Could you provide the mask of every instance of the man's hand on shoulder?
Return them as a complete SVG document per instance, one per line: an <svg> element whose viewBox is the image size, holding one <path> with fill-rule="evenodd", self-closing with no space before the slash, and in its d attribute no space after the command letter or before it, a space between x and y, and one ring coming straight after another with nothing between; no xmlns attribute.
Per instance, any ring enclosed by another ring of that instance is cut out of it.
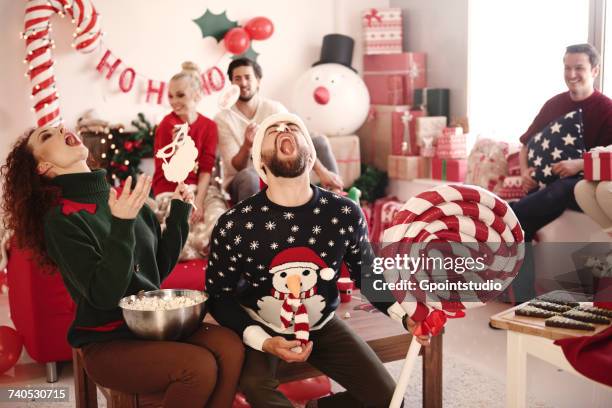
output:
<svg viewBox="0 0 612 408"><path fill-rule="evenodd" d="M572 160L565 160L552 164L552 172L558 175L562 178L574 176L583 170L584 165L584 161L581 159L576 159Z"/></svg>
<svg viewBox="0 0 612 408"><path fill-rule="evenodd" d="M313 346L313 342L308 342L306 346L302 347L300 342L296 340L289 341L279 336L275 336L265 340L262 346L262 350L267 353L271 354L289 363L296 362L303 362L307 360L312 350ZM291 351L299 346L303 349L299 352Z"/></svg>

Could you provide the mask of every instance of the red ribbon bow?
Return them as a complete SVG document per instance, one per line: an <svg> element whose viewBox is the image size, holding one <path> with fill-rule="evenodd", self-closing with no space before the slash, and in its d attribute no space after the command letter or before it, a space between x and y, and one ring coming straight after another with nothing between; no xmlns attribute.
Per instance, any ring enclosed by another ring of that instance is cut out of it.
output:
<svg viewBox="0 0 612 408"><path fill-rule="evenodd" d="M60 203L62 207L62 215L69 215L76 212L83 210L91 214L95 214L97 206L93 203L81 203L73 201L66 199L60 199Z"/></svg>
<svg viewBox="0 0 612 408"><path fill-rule="evenodd" d="M372 20L375 19L379 22L377 23L382 23L382 19L381 16L378 15L378 10L373 8L373 9L370 10L370 13L365 15L364 17L367 21L368 27L371 27L372 25Z"/></svg>
<svg viewBox="0 0 612 408"><path fill-rule="evenodd" d="M424 321L420 322L415 330L414 334L417 336L426 335L430 334L434 336L440 333L444 326L447 320L446 314L442 311L436 309L429 314Z"/></svg>

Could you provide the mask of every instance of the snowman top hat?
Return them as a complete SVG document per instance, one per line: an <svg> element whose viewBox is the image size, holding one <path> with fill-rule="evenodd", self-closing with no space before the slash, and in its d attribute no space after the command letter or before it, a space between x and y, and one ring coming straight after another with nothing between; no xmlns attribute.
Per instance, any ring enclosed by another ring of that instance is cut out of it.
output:
<svg viewBox="0 0 612 408"><path fill-rule="evenodd" d="M354 47L354 39L348 36L340 34L328 34L323 37L323 42L321 50L320 60L312 65L314 66L329 63L334 63L343 65L357 73L357 71L351 66Z"/></svg>

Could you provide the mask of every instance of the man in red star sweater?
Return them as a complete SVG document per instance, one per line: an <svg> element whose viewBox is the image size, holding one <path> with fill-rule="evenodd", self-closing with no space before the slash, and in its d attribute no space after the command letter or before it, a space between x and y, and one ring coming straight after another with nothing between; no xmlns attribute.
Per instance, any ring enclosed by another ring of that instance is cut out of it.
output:
<svg viewBox="0 0 612 408"><path fill-rule="evenodd" d="M336 284L341 264L345 262L358 288L361 284L361 265L371 262L374 255L367 239L367 226L359 206L350 200L310 184L309 173L317 156L305 126L299 117L285 112L269 116L260 126L253 143L253 166L268 187L259 193L241 202L220 218L213 233L210 259L207 271L207 286L210 311L219 323L236 331L248 346L240 386L252 407L292 407L291 403L277 389L276 369L279 359L289 362L307 361L343 385L347 391L309 403L308 407L388 407L396 384L371 348L333 313L340 301ZM372 302L375 307L409 327L415 326L390 295L387 302ZM427 343L428 337L420 337L422 343Z"/></svg>

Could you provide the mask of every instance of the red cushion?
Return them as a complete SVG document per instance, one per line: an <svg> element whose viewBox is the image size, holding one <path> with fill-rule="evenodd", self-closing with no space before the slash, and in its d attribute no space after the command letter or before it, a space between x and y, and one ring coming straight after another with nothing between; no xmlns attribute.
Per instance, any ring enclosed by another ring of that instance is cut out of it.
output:
<svg viewBox="0 0 612 408"><path fill-rule="evenodd" d="M179 263L170 274L162 283L161 287L164 289L184 289L203 290L205 286L205 280L206 260L202 259L188 261Z"/></svg>

